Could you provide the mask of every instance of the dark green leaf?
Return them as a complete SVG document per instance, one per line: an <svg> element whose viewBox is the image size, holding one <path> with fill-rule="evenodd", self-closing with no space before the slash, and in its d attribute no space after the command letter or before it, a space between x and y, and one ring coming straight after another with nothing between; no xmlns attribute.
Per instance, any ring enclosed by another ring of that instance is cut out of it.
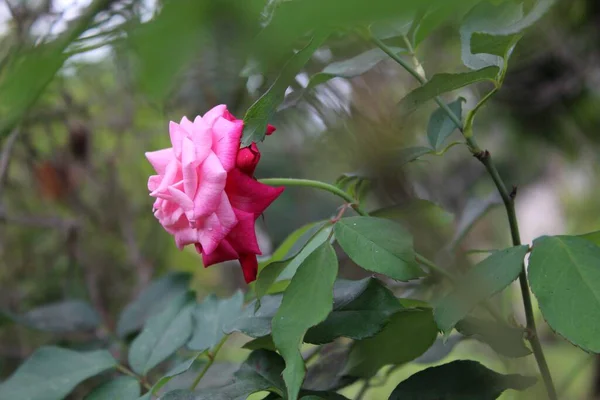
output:
<svg viewBox="0 0 600 400"><path fill-rule="evenodd" d="M439 301L434 313L437 325L444 332L448 332L478 304L504 289L517 278L522 271L524 258L528 250L528 246L524 245L509 248L496 252L476 265L460 279L452 292Z"/></svg>
<svg viewBox="0 0 600 400"><path fill-rule="evenodd" d="M329 33L319 32L313 37L309 44L293 56L286 64L275 81L269 88L247 111L244 117L244 128L241 143L242 146L248 146L253 142L257 143L263 140L265 136L268 123L275 112L277 107L283 100L285 95L285 91L291 82L316 51L328 37Z"/></svg>
<svg viewBox="0 0 600 400"><path fill-rule="evenodd" d="M390 395L389 400L404 400L408 399L431 400L496 400L506 389L524 390L535 384L536 378L517 375L505 375L499 374L474 361L459 360L444 365L428 368L413 375L398 385Z"/></svg>
<svg viewBox="0 0 600 400"><path fill-rule="evenodd" d="M391 221L379 218L361 216L340 219L335 225L334 229L336 238L341 247L352 260L363 268L374 272L383 274L397 280L406 281L424 276L415 259L412 236L400 225Z"/></svg>
<svg viewBox="0 0 600 400"><path fill-rule="evenodd" d="M420 364L431 364L436 363L448 356L456 345L461 342L464 338L459 335L452 335L448 339L440 338L436 339L435 343L423 354L412 362Z"/></svg>
<svg viewBox="0 0 600 400"><path fill-rule="evenodd" d="M55 347L41 347L29 358L5 381L0 384L0 399L55 400L61 400L81 382L104 371L116 367L117 363L107 350L102 350L87 352L81 352Z"/></svg>
<svg viewBox="0 0 600 400"><path fill-rule="evenodd" d="M431 309L413 309L401 311L395 314L383 330L373 337L360 341L355 342L350 352L349 359L345 369L345 374L358 377L369 378L376 374L379 369L386 365L399 365L413 360L422 354L435 342L437 335L437 330Z"/></svg>
<svg viewBox="0 0 600 400"><path fill-rule="evenodd" d="M192 315L195 305L193 295L189 293L184 293L171 301L164 310L148 319L142 331L132 343L129 352L129 363L134 372L144 375L151 369L170 356L187 342L192 332L193 326Z"/></svg>
<svg viewBox="0 0 600 400"><path fill-rule="evenodd" d="M438 108L431 115L427 129L428 140L432 147L437 151L442 150L446 140L457 128L456 124L451 120L443 109ZM462 103L466 100L463 98L459 98L453 102L448 104L448 106L459 119L462 119Z"/></svg>
<svg viewBox="0 0 600 400"><path fill-rule="evenodd" d="M349 346L335 341L334 343L321 347L317 361L311 364L308 368L303 388L313 390L326 391L337 390L349 385L356 381L356 378L341 375L347 361Z"/></svg>
<svg viewBox="0 0 600 400"><path fill-rule="evenodd" d="M84 399L87 400L137 400L140 395L141 390L138 381L134 378L127 376L122 376L104 384L97 388Z"/></svg>
<svg viewBox="0 0 600 400"><path fill-rule="evenodd" d="M155 393L159 390L166 384L174 377L182 374L186 372L190 369L201 353L199 353L195 356L194 356L173 368L157 381L152 388L151 392Z"/></svg>
<svg viewBox="0 0 600 400"><path fill-rule="evenodd" d="M261 300L259 309L256 307L257 301L249 303L238 317L224 325L223 329L225 333L229 334L235 331L241 332L249 336L257 338L271 334L271 320L278 310L282 300L282 295L271 295L269 296L264 296Z"/></svg>
<svg viewBox="0 0 600 400"><path fill-rule="evenodd" d="M586 239L573 236L544 236L534 241L528 269L530 286L537 299L541 312L551 328L571 342L585 350L596 353L600 353L600 248Z"/></svg>
<svg viewBox="0 0 600 400"><path fill-rule="evenodd" d="M360 281L352 281L338 280L334 286L334 299L333 310L328 316L326 320L316 326L309 329L304 339L307 343L321 344L330 342L341 336L358 340L373 336L380 331L389 320L390 316L402 308L395 296L376 279L368 278Z"/></svg>
<svg viewBox="0 0 600 400"><path fill-rule="evenodd" d="M333 306L333 286L338 270L338 264L335 252L330 243L324 243L307 257L301 264L284 294L281 305L272 322L272 333L274 342L285 361L286 365L283 375L286 384L288 397L293 400L297 398L305 373L305 365L299 350L300 345L308 329L325 320Z"/></svg>
<svg viewBox="0 0 600 400"><path fill-rule="evenodd" d="M422 104L444 93L450 92L475 83L485 81L494 82L499 72L499 68L495 66L492 66L475 71L451 74L449 73L442 73L434 75L427 83L415 89L400 101L400 107L407 112L411 112Z"/></svg>
<svg viewBox="0 0 600 400"><path fill-rule="evenodd" d="M281 376L283 370L285 365L283 360L277 353L265 350L257 350L252 352L248 358L234 375L233 379L229 384L217 388L204 390L200 393L196 395L195 400L243 400L253 393L269 390L282 394L285 390L285 386Z"/></svg>
<svg viewBox="0 0 600 400"><path fill-rule="evenodd" d="M254 339L244 345L243 348L250 350L267 349L265 350L276 351L276 348L271 336L269 335Z"/></svg>
<svg viewBox="0 0 600 400"><path fill-rule="evenodd" d="M468 317L457 323L456 330L465 336L469 336L488 344L493 350L502 355L508 357L523 357L531 354L531 350L525 345L524 338L525 332L523 328L514 327L492 321L487 321L472 317Z"/></svg>
<svg viewBox="0 0 600 400"><path fill-rule="evenodd" d="M207 296L202 303L196 305L193 314L194 326L192 336L186 347L196 351L203 351L209 349L218 344L224 335L223 328L226 324L237 319L240 314L243 305L244 297L242 291L237 291L231 298L225 299L219 299L214 295Z"/></svg>
<svg viewBox="0 0 600 400"><path fill-rule="evenodd" d="M317 225L303 234L298 243L303 245L298 250L297 246L293 246L288 253L280 260L269 264L259 273L255 286L256 298L261 299L275 282L290 279L294 276L299 266L303 261L307 257L317 248L328 240L330 233L333 228L331 225L327 225L324 223Z"/></svg>
<svg viewBox="0 0 600 400"><path fill-rule="evenodd" d="M585 234L579 235L577 236L580 237L589 241L599 246L600 246L600 231L596 231Z"/></svg>
<svg viewBox="0 0 600 400"><path fill-rule="evenodd" d="M191 275L187 273L178 272L176 273L170 273L154 281L146 288L142 291L136 300L126 306L121 314L117 323L117 335L122 338L140 329L148 318L153 315L162 310L169 301L187 291Z"/></svg>
<svg viewBox="0 0 600 400"><path fill-rule="evenodd" d="M328 221L320 221L318 222L313 222L305 225L297 229L289 235L287 237L279 246L267 260L259 264L259 270L263 267L273 262L289 260L299 253L306 244Z"/></svg>
<svg viewBox="0 0 600 400"><path fill-rule="evenodd" d="M324 391L320 391L300 390L300 400L349 400L348 398L338 393L330 391L331 392Z"/></svg>
<svg viewBox="0 0 600 400"><path fill-rule="evenodd" d="M94 309L86 302L75 300L68 300L60 302L54 303L42 306L29 311L21 316L14 316L15 321L34 329L56 333L65 333L81 331L91 331L98 327L100 323L100 318Z"/></svg>
<svg viewBox="0 0 600 400"><path fill-rule="evenodd" d="M196 395L192 391L185 389L177 389L166 393L160 397L160 400L195 400L197 399Z"/></svg>

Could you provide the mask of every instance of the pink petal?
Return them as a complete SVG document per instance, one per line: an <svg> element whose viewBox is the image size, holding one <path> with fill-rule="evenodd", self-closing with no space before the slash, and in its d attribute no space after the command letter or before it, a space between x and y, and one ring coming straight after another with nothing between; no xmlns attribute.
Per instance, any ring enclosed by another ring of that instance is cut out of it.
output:
<svg viewBox="0 0 600 400"><path fill-rule="evenodd" d="M243 121L239 120L234 122L226 120L225 118L218 118L213 127L213 150L221 162L224 168L228 172L235 167L236 159L240 144L240 140L243 128Z"/></svg>
<svg viewBox="0 0 600 400"><path fill-rule="evenodd" d="M190 139L187 137L183 139L182 154L182 163L183 185L185 194L192 200L195 196L198 184L198 178L197 167L200 162L196 162L194 145Z"/></svg>
<svg viewBox="0 0 600 400"><path fill-rule="evenodd" d="M185 116L181 118L180 124L180 128L181 126L183 136L191 137L193 132L193 123Z"/></svg>
<svg viewBox="0 0 600 400"><path fill-rule="evenodd" d="M175 243L179 250L181 250L187 245L196 243L198 240L198 231L193 228L190 227L176 231L174 235L175 237Z"/></svg>
<svg viewBox="0 0 600 400"><path fill-rule="evenodd" d="M208 255L202 252L202 258L204 266L207 267L219 263L238 259L240 257L236 251L227 240L223 240L216 249L212 253Z"/></svg>
<svg viewBox="0 0 600 400"><path fill-rule="evenodd" d="M217 118L222 117L224 113L226 110L226 105L222 104L214 107L203 115L202 119L206 124L212 127Z"/></svg>
<svg viewBox="0 0 600 400"><path fill-rule="evenodd" d="M198 169L199 171L199 183L194 202L194 220L206 217L215 212L221 200L221 195L224 190L227 178L227 173L223 168L219 160L215 154L211 152Z"/></svg>
<svg viewBox="0 0 600 400"><path fill-rule="evenodd" d="M238 222L234 228L230 232L226 239L230 242L237 252L242 253L262 254L261 253L257 240L255 228L255 221L256 219L253 213L250 213L239 210L235 210L235 212Z"/></svg>
<svg viewBox="0 0 600 400"><path fill-rule="evenodd" d="M198 229L198 242L202 245L203 253L208 255L215 251L216 249L227 234L224 229L215 213L213 213L205 219L202 225Z"/></svg>
<svg viewBox="0 0 600 400"><path fill-rule="evenodd" d="M185 211L189 210L193 210L194 204L192 200L185 193L178 189L173 187L169 187L168 190L169 194L173 197L171 201L175 203L181 207Z"/></svg>
<svg viewBox="0 0 600 400"><path fill-rule="evenodd" d="M153 192L159 187L162 180L162 178L158 175L153 175L149 177L148 182L148 188L150 192Z"/></svg>
<svg viewBox="0 0 600 400"><path fill-rule="evenodd" d="M167 166L163 177L158 187L153 190L150 194L151 196L156 197L160 194L164 194L168 187L172 185L175 181L179 172L179 168L177 160L173 159Z"/></svg>
<svg viewBox="0 0 600 400"><path fill-rule="evenodd" d="M174 157L174 153L172 147L152 152L146 152L145 155L148 160L159 175L164 175L166 168L169 163Z"/></svg>
<svg viewBox="0 0 600 400"><path fill-rule="evenodd" d="M256 255L252 254L243 254L240 258L240 262L246 283L250 283L256 280L258 265Z"/></svg>
<svg viewBox="0 0 600 400"><path fill-rule="evenodd" d="M212 131L211 126L204 121L200 116L197 116L194 121L192 130L191 139L194 144L195 150L195 156L198 163L203 162L210 152L213 144Z"/></svg>
<svg viewBox="0 0 600 400"><path fill-rule="evenodd" d="M283 192L284 188L282 187L275 188L261 183L243 173L238 169L234 169L228 174L227 183L225 190L234 209L253 213L256 217L263 213L266 208Z"/></svg>
<svg viewBox="0 0 600 400"><path fill-rule="evenodd" d="M169 128L170 138L173 150L175 157L180 158L182 149L182 140L185 135L180 126L180 125L172 121L170 121Z"/></svg>

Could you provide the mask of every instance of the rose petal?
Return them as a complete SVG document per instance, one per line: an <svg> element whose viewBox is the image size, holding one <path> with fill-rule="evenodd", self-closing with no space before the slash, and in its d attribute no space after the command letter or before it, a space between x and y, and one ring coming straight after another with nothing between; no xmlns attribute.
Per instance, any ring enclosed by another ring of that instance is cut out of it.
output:
<svg viewBox="0 0 600 400"><path fill-rule="evenodd" d="M167 166L163 177L158 187L153 190L150 194L151 196L156 197L161 194L165 194L168 187L174 183L178 177L179 172L180 173L178 163L176 159L173 159Z"/></svg>
<svg viewBox="0 0 600 400"><path fill-rule="evenodd" d="M169 163L174 157L173 148L166 148L164 149L152 152L146 152L145 155L148 160L159 175L164 175L166 168Z"/></svg>
<svg viewBox="0 0 600 400"><path fill-rule="evenodd" d="M181 118L180 124L180 128L184 137L191 137L193 133L193 123L185 116Z"/></svg>
<svg viewBox="0 0 600 400"><path fill-rule="evenodd" d="M168 191L172 197L171 201L175 203L182 208L183 211L193 210L194 204L187 194L178 189L174 187L168 187Z"/></svg>
<svg viewBox="0 0 600 400"><path fill-rule="evenodd" d="M236 159L236 167L248 175L253 176L256 167L260 159L261 155L256 143L252 142L251 146L243 148L239 150Z"/></svg>
<svg viewBox="0 0 600 400"><path fill-rule="evenodd" d="M183 185L185 194L192 200L195 196L198 185L198 178L197 167L199 163L196 161L194 143L187 137L183 139L182 146L182 163Z"/></svg>
<svg viewBox="0 0 600 400"><path fill-rule="evenodd" d="M202 119L208 126L212 127L217 118L222 117L226 109L226 105L222 104L214 107L210 110L206 112L202 118Z"/></svg>
<svg viewBox="0 0 600 400"><path fill-rule="evenodd" d="M250 283L256 280L257 273L258 269L258 264L257 260L256 255L252 254L243 254L240 258L240 262L246 283Z"/></svg>
<svg viewBox="0 0 600 400"><path fill-rule="evenodd" d="M266 130L266 134L267 136L272 134L272 133L276 131L276 129L273 125L269 124L268 123Z"/></svg>
<svg viewBox="0 0 600 400"><path fill-rule="evenodd" d="M159 186L162 180L162 178L158 175L153 175L149 177L147 187L148 185L148 189L150 192L154 192Z"/></svg>
<svg viewBox="0 0 600 400"><path fill-rule="evenodd" d="M231 170L235 167L236 159L240 144L240 140L243 128L243 121L229 121L224 118L218 118L213 126L213 150L221 162L225 170L229 172Z"/></svg>
<svg viewBox="0 0 600 400"><path fill-rule="evenodd" d="M192 130L191 139L194 144L195 150L195 155L197 163L199 164L204 161L211 151L213 144L212 131L211 126L204 121L200 116L197 116L194 121Z"/></svg>
<svg viewBox="0 0 600 400"><path fill-rule="evenodd" d="M219 160L215 154L211 152L198 169L199 171L199 183L194 202L194 210L193 221L205 217L215 212L221 200L221 195L225 187L227 177L227 173L223 168Z"/></svg>
<svg viewBox="0 0 600 400"><path fill-rule="evenodd" d="M182 141L185 134L182 130L179 124L175 123L176 122L171 121L169 125L169 130L170 138L175 158L180 158L182 149Z"/></svg>
<svg viewBox="0 0 600 400"><path fill-rule="evenodd" d="M257 217L283 192L284 188L280 187L276 188L260 183L237 169L234 169L228 174L227 183L225 190L228 196L232 206L236 209L252 213Z"/></svg>
<svg viewBox="0 0 600 400"><path fill-rule="evenodd" d="M178 230L174 233L175 241L177 247L181 251L186 245L193 244L198 242L198 232L195 228L188 227L187 228Z"/></svg>
<svg viewBox="0 0 600 400"><path fill-rule="evenodd" d="M227 261L235 260L239 258L239 256L237 252L227 240L223 240L216 249L212 253L208 255L201 251L202 256L202 260L205 267L211 266L211 265ZM198 251L198 245L197 248Z"/></svg>
<svg viewBox="0 0 600 400"><path fill-rule="evenodd" d="M256 235L255 226L255 221L256 219L253 213L250 213L239 210L234 210L238 221L236 225L230 232L226 238L239 253L246 253L261 254Z"/></svg>

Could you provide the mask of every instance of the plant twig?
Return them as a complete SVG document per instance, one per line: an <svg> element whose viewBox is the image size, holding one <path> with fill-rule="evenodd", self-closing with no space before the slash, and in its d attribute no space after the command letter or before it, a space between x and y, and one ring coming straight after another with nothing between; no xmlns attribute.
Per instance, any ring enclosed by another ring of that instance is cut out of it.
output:
<svg viewBox="0 0 600 400"><path fill-rule="evenodd" d="M121 364L116 365L116 369L124 374L129 376L137 380L142 384L145 389L150 390L152 389L151 385L148 383L146 379L138 375L125 366Z"/></svg>
<svg viewBox="0 0 600 400"><path fill-rule="evenodd" d="M193 391L208 371L213 364L218 353L222 347L229 337L228 335L225 335L215 347L213 351L208 351L208 361L207 363L200 372L193 382L190 387L190 391Z"/></svg>

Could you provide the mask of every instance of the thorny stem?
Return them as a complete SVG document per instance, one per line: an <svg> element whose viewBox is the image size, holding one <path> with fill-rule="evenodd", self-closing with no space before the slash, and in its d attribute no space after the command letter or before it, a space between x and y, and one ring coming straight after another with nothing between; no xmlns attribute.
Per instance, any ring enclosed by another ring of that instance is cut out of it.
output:
<svg viewBox="0 0 600 400"><path fill-rule="evenodd" d="M465 138L470 151L480 160L492 178L501 196L505 206L510 227L513 245L517 246L521 245L519 230L514 204L515 191L509 192L506 187L496 168L488 151L482 151L477 144L475 139L470 132L465 132L464 126L460 120L438 96L435 100L457 126ZM549 397L552 400L558 399L549 369L537 334L531 298L524 263L519 278L526 318L528 337ZM416 70L395 54L379 39L372 37L373 42L406 70L422 84L427 82L426 78L417 73ZM484 100L488 100L491 96L485 96ZM482 100L478 106L483 105Z"/></svg>
<svg viewBox="0 0 600 400"><path fill-rule="evenodd" d="M145 389L149 390L153 389L152 388L148 382L142 377L136 374L128 368L123 365L119 364L118 364L116 368L116 369L124 374L129 376L137 380L143 385Z"/></svg>
<svg viewBox="0 0 600 400"><path fill-rule="evenodd" d="M193 391L208 371L214 362L217 355L220 350L229 337L228 335L225 335L216 346L212 352L208 351L208 361L207 363L200 372L193 382L190 387L190 391Z"/></svg>

